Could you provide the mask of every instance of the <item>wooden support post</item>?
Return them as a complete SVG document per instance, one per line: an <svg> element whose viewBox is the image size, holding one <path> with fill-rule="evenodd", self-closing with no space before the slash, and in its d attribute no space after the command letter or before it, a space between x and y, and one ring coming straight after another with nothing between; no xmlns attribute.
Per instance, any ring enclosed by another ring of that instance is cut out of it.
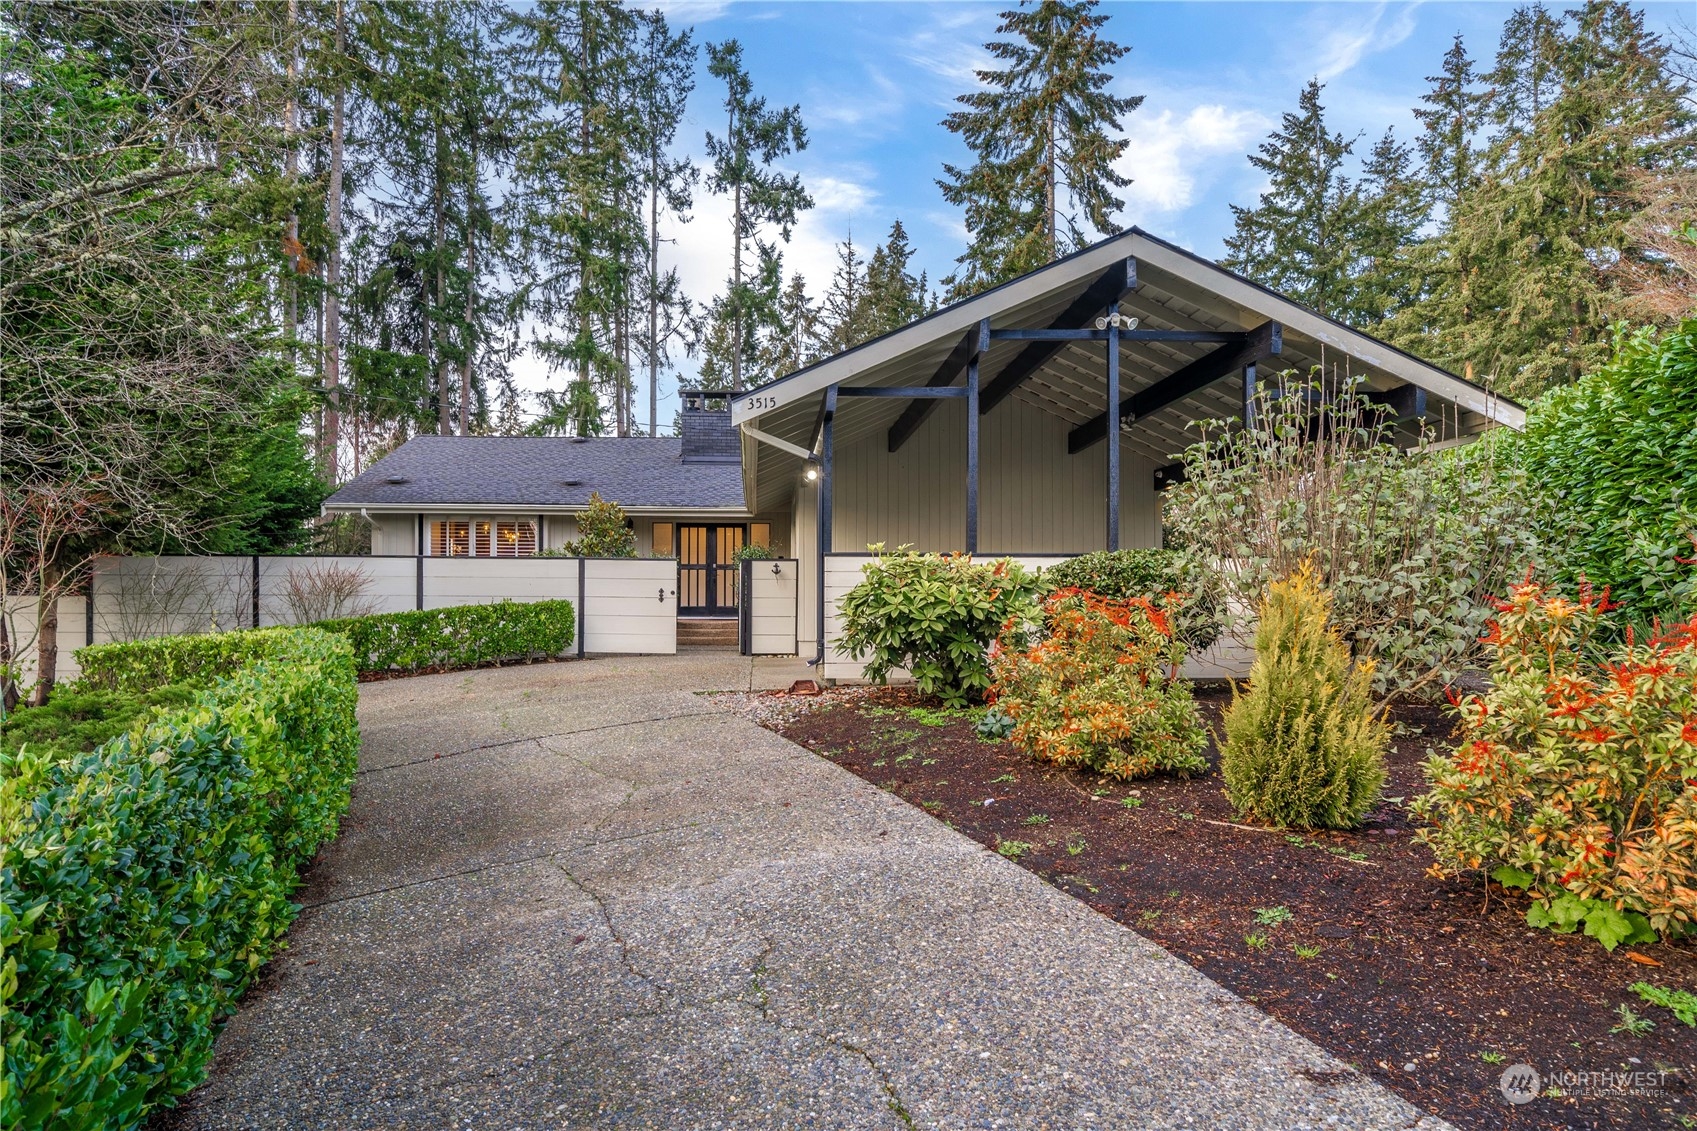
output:
<svg viewBox="0 0 1697 1131"><path fill-rule="evenodd" d="M1118 319L1119 303L1109 304L1107 311L1109 326L1106 351L1107 410L1110 416L1106 431L1107 453L1107 515L1106 548L1110 551L1118 550L1120 543L1121 431L1117 408L1121 400L1121 392Z"/></svg>
<svg viewBox="0 0 1697 1131"><path fill-rule="evenodd" d="M979 533L979 509L980 413L979 408L981 359L988 353L990 337L990 321L986 318L979 323L976 349L968 362L966 389L967 439L965 551L969 554L977 554Z"/></svg>
<svg viewBox="0 0 1697 1131"><path fill-rule="evenodd" d="M95 563L91 562L88 567L88 579L86 588L85 609L85 645L92 646L95 641L95 581L97 574L97 568Z"/></svg>
<svg viewBox="0 0 1697 1131"><path fill-rule="evenodd" d="M586 651L586 624L587 620L586 603L586 560L581 555L577 559L577 593L576 654L579 659L584 658Z"/></svg>
<svg viewBox="0 0 1697 1131"><path fill-rule="evenodd" d="M832 484L834 449L834 416L837 408L838 388L834 384L826 388L821 416L819 497L817 501L818 520L817 619L818 654L815 662L821 666L826 656L826 607L825 564L827 555L831 552L832 508Z"/></svg>
<svg viewBox="0 0 1697 1131"><path fill-rule="evenodd" d="M1253 429L1255 425L1257 379L1256 365L1252 363L1243 366L1243 422L1246 429Z"/></svg>

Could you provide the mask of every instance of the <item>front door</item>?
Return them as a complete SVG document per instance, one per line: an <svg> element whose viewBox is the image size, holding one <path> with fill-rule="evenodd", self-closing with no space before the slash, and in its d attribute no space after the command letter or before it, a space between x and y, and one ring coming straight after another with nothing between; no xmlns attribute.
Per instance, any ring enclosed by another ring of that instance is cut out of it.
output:
<svg viewBox="0 0 1697 1131"><path fill-rule="evenodd" d="M678 595L679 615L687 617L732 617L738 608L738 572L736 555L744 543L745 529L742 525L679 525L678 530L679 589Z"/></svg>

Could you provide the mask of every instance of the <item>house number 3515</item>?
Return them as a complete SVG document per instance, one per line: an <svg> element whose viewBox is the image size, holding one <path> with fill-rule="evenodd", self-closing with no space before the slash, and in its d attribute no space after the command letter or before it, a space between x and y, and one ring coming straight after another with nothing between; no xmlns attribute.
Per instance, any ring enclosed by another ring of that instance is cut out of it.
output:
<svg viewBox="0 0 1697 1131"><path fill-rule="evenodd" d="M777 408L777 401L775 396L758 396L746 398L745 409L752 411Z"/></svg>

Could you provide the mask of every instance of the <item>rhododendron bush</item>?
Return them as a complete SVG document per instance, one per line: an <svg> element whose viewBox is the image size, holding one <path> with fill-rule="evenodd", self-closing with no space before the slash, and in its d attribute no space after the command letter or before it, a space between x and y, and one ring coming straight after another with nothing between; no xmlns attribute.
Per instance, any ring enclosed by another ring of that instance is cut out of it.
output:
<svg viewBox="0 0 1697 1131"><path fill-rule="evenodd" d="M1187 684L1167 679L1167 672L1182 660L1183 646L1175 641L1166 613L1145 598L1114 600L1072 588L1055 591L1044 602L1041 622L1008 621L991 656L994 704L1015 721L1011 741L1039 760L1063 766L1081 766L1122 779L1143 777L1163 770L1190 773L1205 771L1205 735Z"/></svg>
<svg viewBox="0 0 1697 1131"><path fill-rule="evenodd" d="M1584 922L1586 932L1608 945L1688 932L1697 918L1697 617L1642 644L1628 640L1601 665L1585 659L1610 605L1588 591L1571 600L1529 580L1502 602L1486 639L1494 654L1491 691L1459 701L1464 737L1452 755L1432 758L1425 769L1433 790L1413 804L1415 812L1432 823L1419 835L1436 851L1435 875L1483 869L1504 885L1527 888L1536 900L1527 921L1568 932Z"/></svg>

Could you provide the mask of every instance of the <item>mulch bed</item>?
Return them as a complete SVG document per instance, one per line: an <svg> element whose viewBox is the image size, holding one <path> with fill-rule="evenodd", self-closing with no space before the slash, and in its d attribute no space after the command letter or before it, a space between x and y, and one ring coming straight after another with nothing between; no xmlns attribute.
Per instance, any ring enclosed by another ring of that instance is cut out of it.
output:
<svg viewBox="0 0 1697 1131"><path fill-rule="evenodd" d="M1463 1128L1697 1128L1697 1032L1627 989L1636 980L1697 992L1697 947L1664 945L1605 950L1591 939L1532 930L1522 921L1526 899L1492 886L1489 901L1479 883L1430 879L1431 850L1414 842L1403 800L1424 791L1420 765L1433 745L1443 746L1452 726L1446 711L1403 707L1383 802L1358 832L1302 835L1241 826L1226 800L1210 744L1211 773L1187 780L1164 777L1129 783L1038 764L1010 744L983 742L967 719L928 713L902 688L835 691L807 712L764 712L766 725L991 847L1028 844L1017 862L1094 908L1141 933L1405 1098ZM1659 1088L1632 1094L1544 1096L1518 1108L1505 1102L1497 1086L1505 1067L1524 1062L1544 1072L1669 1072ZM1656 1024L1645 1036L1611 1033L1623 1003ZM1206 721L1215 728L1229 694L1200 688L1196 696ZM1257 922L1258 909L1278 919L1280 907L1291 917L1272 926Z"/></svg>

